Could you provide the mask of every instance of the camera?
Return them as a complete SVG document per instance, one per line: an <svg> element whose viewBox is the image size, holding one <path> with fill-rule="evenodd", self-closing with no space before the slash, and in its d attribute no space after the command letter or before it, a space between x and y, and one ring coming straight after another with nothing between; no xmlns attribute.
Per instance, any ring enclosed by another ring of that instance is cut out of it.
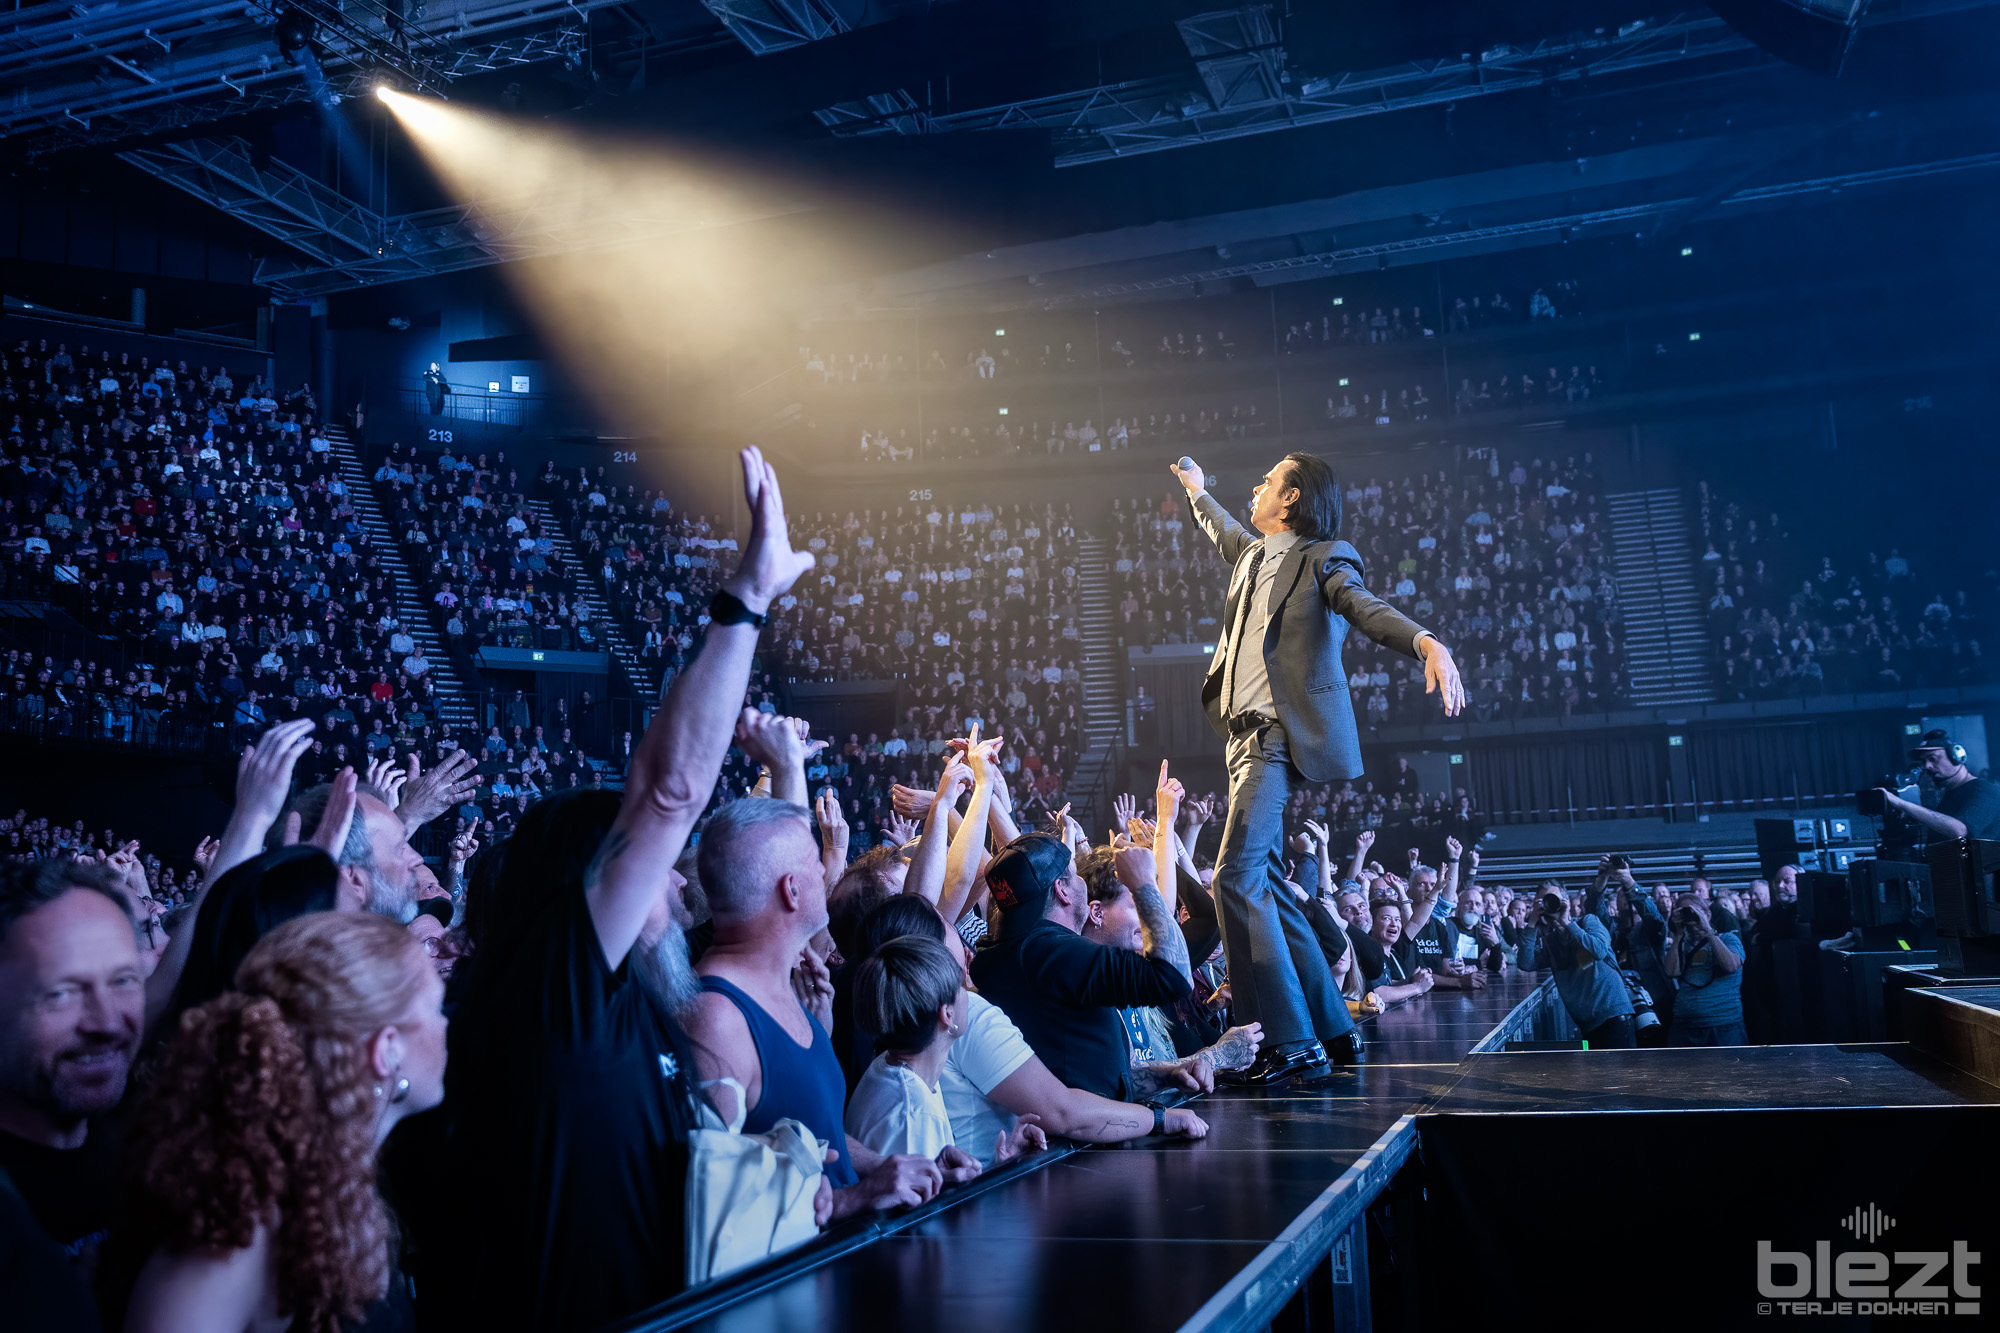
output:
<svg viewBox="0 0 2000 1333"><path fill-rule="evenodd" d="M1886 775L1870 786L1856 793L1855 800L1859 814L1878 818L1886 816L1890 807L1883 795L1883 789L1893 792L1904 799L1913 802L1918 800L1921 768L1913 768L1903 773Z"/></svg>
<svg viewBox="0 0 2000 1333"><path fill-rule="evenodd" d="M1546 916L1560 916L1568 910L1569 902L1567 895L1559 889L1547 889L1538 894L1537 904L1541 913Z"/></svg>
<svg viewBox="0 0 2000 1333"><path fill-rule="evenodd" d="M1630 870L1632 864L1629 856L1625 854L1611 854L1609 861L1610 867L1614 870Z"/></svg>

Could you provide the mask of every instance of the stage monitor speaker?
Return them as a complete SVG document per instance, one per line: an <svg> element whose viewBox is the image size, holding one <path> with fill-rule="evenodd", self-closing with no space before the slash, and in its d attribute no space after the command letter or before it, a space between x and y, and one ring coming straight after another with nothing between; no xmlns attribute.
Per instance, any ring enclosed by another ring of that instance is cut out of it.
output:
<svg viewBox="0 0 2000 1333"><path fill-rule="evenodd" d="M1762 877L1773 879L1779 866L1794 863L1804 869L1812 868L1808 863L1815 845L1813 819L1756 818L1754 822L1759 864Z"/></svg>
<svg viewBox="0 0 2000 1333"><path fill-rule="evenodd" d="M1884 859L1855 860L1848 869L1849 911L1853 924L1872 927L1917 926L1936 917L1929 865L1922 862L1909 862Z"/></svg>
<svg viewBox="0 0 2000 1333"><path fill-rule="evenodd" d="M1799 876L1798 899L1798 920L1809 928L1814 939L1833 938L1846 933L1852 923L1847 874L1804 869Z"/></svg>
<svg viewBox="0 0 2000 1333"><path fill-rule="evenodd" d="M1785 61L1815 72L1838 76L1855 37L1869 0L1709 0L1709 7L1731 27L1758 46Z"/></svg>
<svg viewBox="0 0 2000 1333"><path fill-rule="evenodd" d="M1930 845L1927 856L1934 888L1938 925L1940 933L1961 939L1983 938L2000 935L2000 841L1956 839Z"/></svg>

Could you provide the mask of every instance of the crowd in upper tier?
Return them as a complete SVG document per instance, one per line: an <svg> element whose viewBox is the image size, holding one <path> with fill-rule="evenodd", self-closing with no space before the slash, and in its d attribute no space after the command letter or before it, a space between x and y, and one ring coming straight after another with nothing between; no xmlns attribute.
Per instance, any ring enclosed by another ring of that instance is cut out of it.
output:
<svg viewBox="0 0 2000 1333"><path fill-rule="evenodd" d="M1391 482L1348 477L1341 534L1360 551L1371 590L1451 642L1466 679L1470 712L1476 718L1565 715L1619 706L1626 692L1618 638L1620 615L1592 456L1507 461L1490 449L1459 471L1419 472ZM1159 500L1114 501L1111 576L1124 643L1134 646L1215 641L1229 572L1174 492ZM1352 695L1365 722L1417 721L1427 714L1421 665L1352 635L1343 649Z"/></svg>
<svg viewBox="0 0 2000 1333"><path fill-rule="evenodd" d="M1999 588L1989 570L1966 568L1943 552L1919 553L1869 540L1837 542L1794 535L1778 512L1757 513L1717 493L1706 481L1699 483L1694 501L1702 551L1697 564L1719 668L1718 693L1725 701L1808 697L1828 693L1864 693L1983 683L1988 677L1981 644Z"/></svg>
<svg viewBox="0 0 2000 1333"><path fill-rule="evenodd" d="M1365 300L1351 296L1352 279L1303 284L1274 316L1259 310L1253 315L1222 313L1219 327L1194 324L1183 305L1122 308L1039 335L1032 327L973 333L947 327L924 329L925 350L921 358L907 348L912 329L887 319L868 331L829 331L797 349L808 385L828 387L945 379L982 380L1109 371L1135 372L1196 363L1226 362L1278 349L1286 356L1304 356L1326 349L1387 345L1579 316L1585 313L1581 286L1574 278L1565 278L1509 294L1500 291L1453 296L1440 330L1436 307L1427 307L1413 285L1404 296Z"/></svg>
<svg viewBox="0 0 2000 1333"><path fill-rule="evenodd" d="M448 448L432 458L393 444L373 475L379 502L453 654L476 652L482 646L594 651L599 643L586 607L574 603L575 571L567 569L553 536L528 500L504 453L459 458Z"/></svg>
<svg viewBox="0 0 2000 1333"><path fill-rule="evenodd" d="M429 663L398 618L393 590L317 424L310 390L283 391L217 364L196 366L39 340L0 353L0 414L8 423L0 449L0 575L10 596L52 600L94 631L84 657L49 650L10 654L0 677L0 705L12 718L85 718L106 734L129 738L169 717L252 727L286 716L331 714L366 731L374 720L427 727L437 717Z"/></svg>

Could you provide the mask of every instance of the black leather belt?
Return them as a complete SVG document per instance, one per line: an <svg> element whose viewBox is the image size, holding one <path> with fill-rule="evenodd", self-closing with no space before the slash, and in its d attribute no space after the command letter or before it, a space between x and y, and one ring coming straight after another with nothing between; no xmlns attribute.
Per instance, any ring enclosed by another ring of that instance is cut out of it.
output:
<svg viewBox="0 0 2000 1333"><path fill-rule="evenodd" d="M1228 721L1229 734L1233 737L1239 737L1253 732L1265 726L1272 725L1276 719L1252 713L1234 715Z"/></svg>

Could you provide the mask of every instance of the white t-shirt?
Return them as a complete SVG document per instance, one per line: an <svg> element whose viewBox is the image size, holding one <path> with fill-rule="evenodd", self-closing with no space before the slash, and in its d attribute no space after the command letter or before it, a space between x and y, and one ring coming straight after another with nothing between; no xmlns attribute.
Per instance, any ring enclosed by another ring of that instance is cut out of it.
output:
<svg viewBox="0 0 2000 1333"><path fill-rule="evenodd" d="M1034 1052L1011 1019L1000 1008L969 992L965 1029L948 1054L940 1076L940 1089L944 1106L948 1110L954 1142L989 1168L997 1134L1014 1129L1016 1116L989 1099L989 1093L1030 1059Z"/></svg>
<svg viewBox="0 0 2000 1333"><path fill-rule="evenodd" d="M865 1071L848 1102L845 1117L845 1131L878 1155L909 1154L934 1159L945 1147L954 1143L951 1123L939 1090L926 1085L923 1079L905 1065L888 1063L886 1055L878 1055Z"/></svg>

